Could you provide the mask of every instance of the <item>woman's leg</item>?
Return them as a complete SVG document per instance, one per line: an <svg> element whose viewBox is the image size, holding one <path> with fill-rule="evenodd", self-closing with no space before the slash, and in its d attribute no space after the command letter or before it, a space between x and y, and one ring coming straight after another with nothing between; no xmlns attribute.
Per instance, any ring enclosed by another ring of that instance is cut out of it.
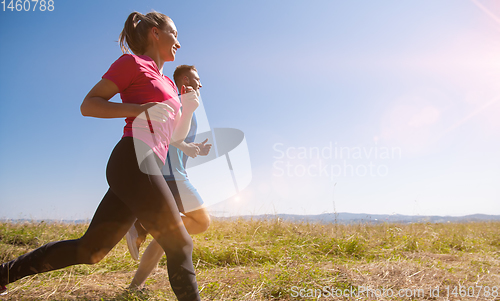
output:
<svg viewBox="0 0 500 301"><path fill-rule="evenodd" d="M178 207L178 210L185 215L181 217L185 228L190 235L197 234L204 232L207 230L210 224L210 216L207 209L203 205L203 201L194 187L190 184L189 180L184 181L167 181L169 188L173 195ZM138 220L134 224L131 229L136 229L131 236L127 237L127 241L129 244L129 248L135 248L135 250L130 249L130 252L138 253L138 250L141 244L146 240L148 232L144 228ZM181 186L182 193L179 192L178 186ZM185 208L189 209L189 213L184 211Z"/></svg>
<svg viewBox="0 0 500 301"><path fill-rule="evenodd" d="M58 269L77 264L92 264L100 261L121 239L135 219L131 212L117 197L113 192L108 191L101 202L86 232L80 239L52 242L30 252L0 266L0 285L5 285L20 279L26 276Z"/></svg>
<svg viewBox="0 0 500 301"><path fill-rule="evenodd" d="M132 288L136 288L142 285L150 274L158 264L161 258L165 253L159 244L154 239L148 246L142 255L139 266L129 287ZM206 231L210 222L208 211L204 208L190 212L184 214L186 216L182 216L182 220L189 234L198 234ZM141 224L137 222L134 227L142 228Z"/></svg>
<svg viewBox="0 0 500 301"><path fill-rule="evenodd" d="M185 216L181 217L184 226L189 234L198 234L207 230L210 222L210 217L207 210L202 206L203 201L193 186L187 181L166 181L169 188L175 199L179 211L183 211L183 208L189 209L196 208L201 208L187 212L183 212ZM141 258L140 265L130 285L131 289L141 286L159 262L162 256L159 244L153 240L145 251ZM139 235L136 242L132 242L139 246L146 238L147 232L138 220L134 225Z"/></svg>
<svg viewBox="0 0 500 301"><path fill-rule="evenodd" d="M135 152L116 160L112 156L108 164L107 176L111 189L128 207L163 249L167 256L167 265L170 283L174 292L179 300L199 300L197 285L192 259L193 243L183 224L175 201L161 172L157 157L153 154L146 156L139 168ZM129 150L134 148L133 142L141 145L141 141L123 138L123 145L128 145ZM135 164L124 164L124 162L135 162ZM119 175L127 174L125 179Z"/></svg>
<svg viewBox="0 0 500 301"><path fill-rule="evenodd" d="M0 285L5 285L26 276L53 270L80 263L96 263L104 257L125 234L133 223L136 216L162 247L167 255L169 278L173 290L179 300L199 300L197 285L192 259L192 241L183 225L173 197L159 169L157 158L153 155L146 156L139 169L133 138L124 138L115 147L108 163L107 176L110 189L102 201L85 235L77 240L62 241L50 243L9 262L0 265ZM149 174L142 173L141 169L146 170Z"/></svg>

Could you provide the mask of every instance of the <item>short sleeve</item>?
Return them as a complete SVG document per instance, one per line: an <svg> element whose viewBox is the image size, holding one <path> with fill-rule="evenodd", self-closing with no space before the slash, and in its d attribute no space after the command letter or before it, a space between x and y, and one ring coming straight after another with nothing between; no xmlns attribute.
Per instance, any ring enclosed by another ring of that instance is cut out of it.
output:
<svg viewBox="0 0 500 301"><path fill-rule="evenodd" d="M130 86L136 77L139 71L138 65L134 57L128 54L124 54L112 64L106 73L101 77L110 80L117 85L120 93Z"/></svg>
<svg viewBox="0 0 500 301"><path fill-rule="evenodd" d="M179 94L179 90L178 92L177 87L175 84L169 77L165 76L164 76L168 81L171 86L176 93Z"/></svg>

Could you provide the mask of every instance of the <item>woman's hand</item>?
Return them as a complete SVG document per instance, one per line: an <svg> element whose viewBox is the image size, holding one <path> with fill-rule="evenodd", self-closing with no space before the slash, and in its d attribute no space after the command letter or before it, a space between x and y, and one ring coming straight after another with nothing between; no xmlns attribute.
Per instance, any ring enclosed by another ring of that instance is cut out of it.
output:
<svg viewBox="0 0 500 301"><path fill-rule="evenodd" d="M183 109L183 113L185 114L194 112L199 105L199 99L198 101L199 91L194 90L191 86L187 86L183 85L181 88L181 101Z"/></svg>
<svg viewBox="0 0 500 301"><path fill-rule="evenodd" d="M174 109L165 103L152 102L148 103L142 104L140 106L141 113L136 117L145 120L150 120L165 123L169 118L173 119L172 113L174 113Z"/></svg>

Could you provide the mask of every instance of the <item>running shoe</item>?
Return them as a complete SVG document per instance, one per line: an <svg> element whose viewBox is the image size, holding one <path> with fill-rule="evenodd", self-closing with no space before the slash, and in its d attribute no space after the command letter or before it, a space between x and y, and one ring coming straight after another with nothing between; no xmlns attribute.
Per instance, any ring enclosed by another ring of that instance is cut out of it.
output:
<svg viewBox="0 0 500 301"><path fill-rule="evenodd" d="M134 224L129 230L125 236L127 243L128 248L131 255L132 259L137 260L135 261L139 260L139 246L137 245L138 233L136 228Z"/></svg>
<svg viewBox="0 0 500 301"><path fill-rule="evenodd" d="M3 285L1 286L0 287L0 295L6 295L8 291L7 287Z"/></svg>

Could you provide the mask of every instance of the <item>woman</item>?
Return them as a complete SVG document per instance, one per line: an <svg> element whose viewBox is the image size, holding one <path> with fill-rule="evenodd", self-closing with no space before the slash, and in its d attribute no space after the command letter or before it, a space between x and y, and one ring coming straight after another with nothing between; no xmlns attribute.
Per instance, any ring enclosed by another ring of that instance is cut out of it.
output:
<svg viewBox="0 0 500 301"><path fill-rule="evenodd" d="M182 219L185 227L189 234L198 234L207 230L210 223L210 215L204 205L204 201L190 181L187 173L185 169L188 157L207 156L211 148L211 144L206 144L208 139L200 143L194 143L197 130L197 120L193 112L191 124L188 134L184 141L180 143L174 143L170 145L166 163L164 167L164 177L176 201L179 211L183 213ZM149 275L157 265L164 253L162 247L153 239L143 254L138 268L129 288L136 289L142 286ZM183 85L192 87L199 97L199 90L202 86L198 72L195 66L185 65L180 65L175 70L173 75L174 81L178 89L181 90ZM132 257L137 261L139 256L139 246L145 240L148 233L142 226L140 222L136 222L129 231L126 236L128 247Z"/></svg>
<svg viewBox="0 0 500 301"><path fill-rule="evenodd" d="M134 11L127 19L120 37L120 45L124 52L129 48L135 55L125 54L115 61L100 81L90 91L81 105L82 115L103 118L127 118L123 137L115 147L108 162L106 173L109 189L100 204L85 234L79 239L49 243L31 252L0 266L0 288L25 276L54 270L77 264L91 264L99 262L124 236L137 218L162 247L167 256L167 265L171 287L179 300L200 300L192 259L193 243L183 224L174 199L161 173L170 141L183 141L187 134L193 112L199 104L192 87L183 86L181 90L182 114L175 84L161 73L165 61L174 61L176 51L180 46L175 25L168 16L155 12L143 15ZM122 97L122 103L108 102L117 92Z"/></svg>

